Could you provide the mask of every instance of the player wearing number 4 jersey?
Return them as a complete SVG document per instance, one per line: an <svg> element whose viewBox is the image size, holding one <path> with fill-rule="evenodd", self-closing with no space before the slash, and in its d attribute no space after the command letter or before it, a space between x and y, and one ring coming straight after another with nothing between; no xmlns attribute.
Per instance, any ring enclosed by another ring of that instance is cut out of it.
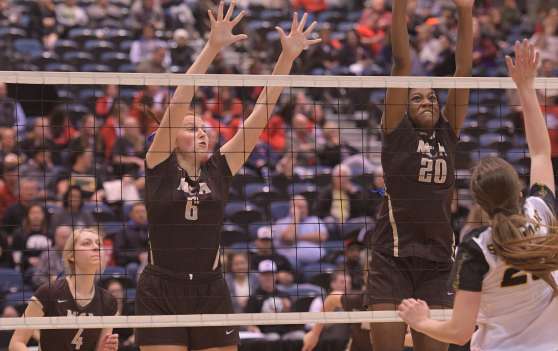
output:
<svg viewBox="0 0 558 351"><path fill-rule="evenodd" d="M382 161L386 186L386 193L375 229L369 236L369 271L367 281L366 303L371 310L395 310L402 299L411 297L423 299L438 307L451 307L452 300L445 287L451 268L454 244L450 207L455 180L455 155L459 132L464 121L468 108L469 91L465 89L450 89L445 106L442 111L436 92L432 89L406 89L388 88L386 94L385 110L382 119L383 136ZM393 56L392 76L410 76L412 64L406 18L409 14L406 0L394 0L392 32L391 36ZM469 76L471 72L473 36L472 29L472 10L473 0L454 0L459 21L456 51L456 76ZM372 343L375 349L386 351L400 351L403 347L407 327L402 323L383 323L371 328ZM448 349L446 345L419 333L413 333L414 349L420 351L435 351Z"/></svg>
<svg viewBox="0 0 558 351"><path fill-rule="evenodd" d="M264 89L260 95L253 111L233 138L208 158L208 135L204 129L204 124L200 117L194 115L189 106L194 94L194 86L180 86L176 91L156 133L146 156L146 200L149 224L150 263L139 278L136 301L136 315L192 314L233 313L233 308L229 292L219 266L220 235L231 177L241 168L255 146L282 91L282 87L269 87ZM195 328L149 328L136 330L136 340L142 351L163 349L169 350L235 349L238 342L238 329L233 327L199 327ZM245 34L233 35L232 30L243 16L243 12L235 18L231 18L234 10L234 0L225 15L224 2L220 3L216 16L209 12L211 27L208 42L187 73L194 74L204 74L221 48L246 38ZM277 27L281 40L282 52L272 74L279 75L289 74L294 61L306 47L321 41L307 39L316 23L305 29L307 14L299 21L295 13L289 36Z"/></svg>
<svg viewBox="0 0 558 351"><path fill-rule="evenodd" d="M481 160L474 170L471 180L471 190L475 199L490 218L490 226L468 236L460 245L454 269L453 287L457 290L451 320L442 322L430 320L427 302L413 299L404 300L399 309L401 317L415 330L442 341L463 344L472 337L471 350L494 351L558 351L558 301L557 297L558 243L558 230L555 226L554 172L552 168L549 137L534 87L534 80L540 57L526 40L515 45L515 63L507 56L507 62L511 77L516 83L524 115L526 135L531 159L530 181L531 187L528 197L523 201L521 194L521 183L517 173L510 164L500 158L489 158ZM476 323L479 329L474 333Z"/></svg>
<svg viewBox="0 0 558 351"><path fill-rule="evenodd" d="M40 287L31 299L23 317L93 316L112 315L117 314L117 305L116 301L109 292L95 285L94 281L97 274L102 267L102 260L100 248L101 237L95 228L86 228L75 231L73 236L66 243L63 255L67 276L52 283L48 283ZM40 330L40 350L45 351L116 351L118 347L118 335L112 334L112 329L75 329L71 330ZM33 334L33 330L16 330L10 341L9 351L20 351L27 350L26 344Z"/></svg>

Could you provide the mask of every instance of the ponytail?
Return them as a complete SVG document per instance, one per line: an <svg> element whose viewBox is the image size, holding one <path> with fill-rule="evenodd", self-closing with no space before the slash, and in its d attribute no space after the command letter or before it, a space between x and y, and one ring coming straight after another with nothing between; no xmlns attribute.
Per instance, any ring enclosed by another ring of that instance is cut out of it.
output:
<svg viewBox="0 0 558 351"><path fill-rule="evenodd" d="M533 227L540 225L533 223L524 216L520 215L507 215L502 212L496 212L492 219L492 240L495 253L505 261L509 265L520 270L528 272L548 283L553 289L556 294L558 294L558 286L551 272L558 270L558 232L556 227L548 227L549 233L545 236L537 235Z"/></svg>

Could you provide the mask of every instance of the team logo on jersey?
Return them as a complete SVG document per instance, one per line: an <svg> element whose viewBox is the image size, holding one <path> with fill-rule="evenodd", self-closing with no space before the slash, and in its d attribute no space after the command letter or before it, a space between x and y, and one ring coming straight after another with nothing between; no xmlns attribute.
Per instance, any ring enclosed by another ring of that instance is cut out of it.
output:
<svg viewBox="0 0 558 351"><path fill-rule="evenodd" d="M179 185L176 190L182 191L187 194L191 196L208 194L212 193L208 185L204 182L200 183L199 186L199 190L197 190L197 187L193 187L187 182L185 177L182 177Z"/></svg>
<svg viewBox="0 0 558 351"><path fill-rule="evenodd" d="M429 142L422 139L419 139L417 150L418 153L432 157L443 157L447 156L446 150L445 149L443 145L439 142L437 142L437 148L436 148L429 143Z"/></svg>

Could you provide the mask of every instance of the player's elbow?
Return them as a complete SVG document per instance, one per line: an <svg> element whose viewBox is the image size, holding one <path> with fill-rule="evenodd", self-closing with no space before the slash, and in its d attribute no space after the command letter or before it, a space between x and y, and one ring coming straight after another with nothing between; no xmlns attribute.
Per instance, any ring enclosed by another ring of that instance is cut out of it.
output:
<svg viewBox="0 0 558 351"><path fill-rule="evenodd" d="M463 329L457 329L455 333L453 339L453 343L457 345L463 346L467 344L470 340L472 336L472 331Z"/></svg>

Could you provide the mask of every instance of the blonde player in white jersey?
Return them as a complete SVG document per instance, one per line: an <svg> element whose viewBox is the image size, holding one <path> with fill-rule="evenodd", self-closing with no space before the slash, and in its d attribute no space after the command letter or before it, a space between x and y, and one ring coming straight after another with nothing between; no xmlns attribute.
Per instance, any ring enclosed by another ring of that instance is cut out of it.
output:
<svg viewBox="0 0 558 351"><path fill-rule="evenodd" d="M517 87L524 115L526 135L531 158L530 193L526 199L522 199L520 181L516 172L510 164L500 158L488 158L480 161L471 178L471 189L476 200L491 219L489 227L470 234L460 247L454 269L453 286L456 292L452 318L447 321L436 321L429 318L429 309L425 301L410 299L404 300L399 307L399 314L410 327L431 337L447 343L466 344L472 337L471 350L484 351L558 351L558 292L556 271L558 267L558 229L553 226L555 219L554 178L550 155L550 144L547 130L534 87L534 81L540 56L527 41L515 44L515 63L510 57L506 57L509 73Z"/></svg>

